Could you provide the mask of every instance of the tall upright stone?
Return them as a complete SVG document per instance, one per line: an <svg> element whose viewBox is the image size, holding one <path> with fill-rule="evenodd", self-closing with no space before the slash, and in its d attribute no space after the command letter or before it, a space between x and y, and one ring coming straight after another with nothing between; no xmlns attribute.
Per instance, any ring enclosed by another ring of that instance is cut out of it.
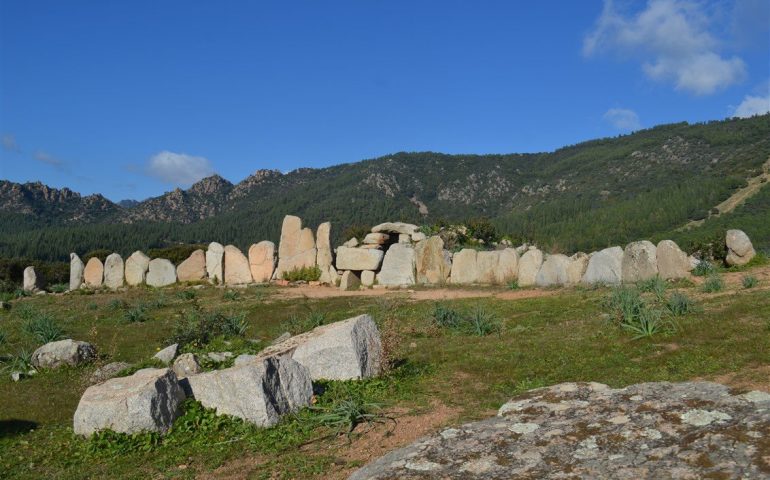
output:
<svg viewBox="0 0 770 480"><path fill-rule="evenodd" d="M433 236L417 243L415 247L416 267L416 277L417 283L422 284L438 285L446 283L451 272L451 261L447 253L444 249L444 241L438 236Z"/></svg>
<svg viewBox="0 0 770 480"><path fill-rule="evenodd" d="M326 267L331 266L333 263L332 251L330 238L331 228L331 222L324 222L318 226L316 237L316 248L317 250L316 263L322 270Z"/></svg>
<svg viewBox="0 0 770 480"><path fill-rule="evenodd" d="M450 277L451 284L472 284L478 281L477 257L479 253L474 249L463 249L459 252L455 253L452 263Z"/></svg>
<svg viewBox="0 0 770 480"><path fill-rule="evenodd" d="M69 290L73 291L79 289L83 283L83 274L85 266L84 264L77 254L73 252L70 255L70 269Z"/></svg>
<svg viewBox="0 0 770 480"><path fill-rule="evenodd" d="M747 264L756 254L755 250L747 234L741 230L734 229L726 231L726 246L728 250L726 258L726 264L733 266L738 266Z"/></svg>
<svg viewBox="0 0 770 480"><path fill-rule="evenodd" d="M566 255L560 254L551 254L546 257L536 277L536 285L543 287L564 285L569 282L569 278L567 270L571 260Z"/></svg>
<svg viewBox="0 0 770 480"><path fill-rule="evenodd" d="M270 241L262 241L251 246L248 251L248 257L251 274L253 281L257 283L263 283L268 282L272 279L275 267L275 244Z"/></svg>
<svg viewBox="0 0 770 480"><path fill-rule="evenodd" d="M591 255L588 264L586 271L581 281L583 284L592 285L599 284L616 285L622 282L622 265L624 253L623 249L617 246L604 249Z"/></svg>
<svg viewBox="0 0 770 480"><path fill-rule="evenodd" d="M378 284L387 286L410 285L415 284L415 249L409 244L404 244L398 243L392 245L385 254L382 265L382 269L377 275L377 280Z"/></svg>
<svg viewBox="0 0 770 480"><path fill-rule="evenodd" d="M624 250L622 265L622 279L624 283L634 283L653 278L658 275L656 247L657 246L646 240L629 243Z"/></svg>
<svg viewBox="0 0 770 480"><path fill-rule="evenodd" d="M656 251L658 273L663 280L687 278L692 268L687 254L680 249L676 243L670 240L662 240L657 244Z"/></svg>
<svg viewBox="0 0 770 480"><path fill-rule="evenodd" d="M126 283L130 286L138 286L145 282L146 277L149 267L150 259L147 255L140 251L134 251L125 262L125 277Z"/></svg>
<svg viewBox="0 0 770 480"><path fill-rule="evenodd" d="M193 251L190 256L177 266L177 278L179 282L194 282L204 280L206 276L205 253L202 249L198 249Z"/></svg>
<svg viewBox="0 0 770 480"><path fill-rule="evenodd" d="M502 285L518 278L518 270L519 256L517 251L512 248L504 248L506 249L496 251L497 257L497 264L494 270L494 284Z"/></svg>
<svg viewBox="0 0 770 480"><path fill-rule="evenodd" d="M570 257L567 267L567 284L572 284L572 285L580 283L587 269L590 258L589 255L582 252L578 252Z"/></svg>
<svg viewBox="0 0 770 480"><path fill-rule="evenodd" d="M313 231L309 228L302 228L302 222L300 218L292 215L287 215L283 221L280 241L279 246L279 258L275 276L279 279L282 279L284 274L296 269L315 267L316 263L317 251Z"/></svg>
<svg viewBox="0 0 770 480"><path fill-rule="evenodd" d="M251 283L252 279L249 262L245 255L236 247L232 245L227 245L224 249L224 266L225 284L230 285L239 285Z"/></svg>
<svg viewBox="0 0 770 480"><path fill-rule="evenodd" d="M121 256L116 253L111 253L106 259L104 265L104 285L113 290L123 287L124 283L124 262Z"/></svg>
<svg viewBox="0 0 770 480"><path fill-rule="evenodd" d="M35 292L39 290L40 286L40 280L33 266L27 266L23 272L23 290L26 292Z"/></svg>
<svg viewBox="0 0 770 480"><path fill-rule="evenodd" d="M536 284L537 275L543 262L543 252L536 248L532 248L523 254L519 260L518 281L518 285L523 287L528 286L532 286Z"/></svg>
<svg viewBox="0 0 770 480"><path fill-rule="evenodd" d="M154 287L161 287L170 285L176 283L176 269L173 263L166 259L157 258L150 261L148 271L146 278L146 285Z"/></svg>
<svg viewBox="0 0 770 480"><path fill-rule="evenodd" d="M223 260L224 254L224 248L219 242L211 242L206 252L206 269L208 278L211 282L220 284L224 282Z"/></svg>
<svg viewBox="0 0 770 480"><path fill-rule="evenodd" d="M103 284L104 265L98 257L92 257L87 261L84 271L84 281L86 286L90 288L101 288Z"/></svg>

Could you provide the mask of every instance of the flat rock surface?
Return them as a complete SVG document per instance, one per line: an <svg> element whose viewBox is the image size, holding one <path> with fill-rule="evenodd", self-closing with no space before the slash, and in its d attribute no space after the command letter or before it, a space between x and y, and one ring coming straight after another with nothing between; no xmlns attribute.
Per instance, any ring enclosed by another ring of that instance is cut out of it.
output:
<svg viewBox="0 0 770 480"><path fill-rule="evenodd" d="M395 478L530 479L592 479L597 478L630 479L770 478L770 394L755 391L743 394L732 393L726 386L704 382L670 383L662 382L633 385L623 389L613 389L598 383L566 383L531 391L503 405L497 417L444 430L386 455L354 473L350 480Z"/></svg>

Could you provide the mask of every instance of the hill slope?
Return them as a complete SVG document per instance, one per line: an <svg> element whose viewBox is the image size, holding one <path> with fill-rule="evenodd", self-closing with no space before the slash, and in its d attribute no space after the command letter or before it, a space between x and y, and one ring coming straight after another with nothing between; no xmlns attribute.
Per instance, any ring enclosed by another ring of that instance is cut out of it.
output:
<svg viewBox="0 0 770 480"><path fill-rule="evenodd" d="M185 191L178 189L125 209L99 196L82 197L36 184L0 183L0 255L55 259L65 259L68 252L107 247L121 252L182 242L226 241L243 247L262 238L277 240L281 219L287 213L299 214L312 227L325 220L332 220L338 241L344 228L354 225L369 225L390 219L423 223L486 216L515 240L528 240L567 251L595 248L639 238L668 234L695 241L693 232L674 232L691 220L705 220L710 210L762 172L762 166L770 157L770 115L745 119L736 119L692 125L684 123L661 126L620 137L590 141L548 153L495 155L448 155L428 152L400 153L376 159L319 169L300 169L287 174L263 170L234 185L218 176L205 178ZM761 207L753 204L750 213L743 207L714 219L718 223L740 218L749 234L761 218ZM699 229L711 231L713 222L708 220ZM755 195L764 203L763 187Z"/></svg>

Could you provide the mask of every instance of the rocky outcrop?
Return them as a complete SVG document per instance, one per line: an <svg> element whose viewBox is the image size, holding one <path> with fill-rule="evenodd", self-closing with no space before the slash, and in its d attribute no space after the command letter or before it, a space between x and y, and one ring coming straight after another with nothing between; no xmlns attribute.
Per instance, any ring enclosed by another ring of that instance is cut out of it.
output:
<svg viewBox="0 0 770 480"><path fill-rule="evenodd" d="M731 266L738 266L747 264L756 254L752 244L748 236L741 230L732 229L727 231L726 236L726 244L728 251L726 258L726 263Z"/></svg>
<svg viewBox="0 0 770 480"><path fill-rule="evenodd" d="M96 350L94 346L88 342L67 339L48 343L40 347L33 352L31 359L32 365L36 368L46 368L50 369L60 367L64 365L75 366L92 361L96 356Z"/></svg>
<svg viewBox="0 0 770 480"><path fill-rule="evenodd" d="M244 285L252 282L250 263L246 256L236 247L232 245L227 245L224 249L224 283L228 285Z"/></svg>
<svg viewBox="0 0 770 480"><path fill-rule="evenodd" d="M89 387L81 398L74 416L74 433L87 436L95 432L107 429L117 432L130 434L144 431L165 432L171 427L174 420L179 416L181 404L185 397L175 375L170 369L142 369L130 376L110 379L101 384Z"/></svg>
<svg viewBox="0 0 770 480"><path fill-rule="evenodd" d="M39 290L41 286L41 279L37 274L33 266L29 266L24 269L23 274L23 291L28 292L35 292Z"/></svg>
<svg viewBox="0 0 770 480"><path fill-rule="evenodd" d="M103 280L104 268L101 260L96 257L92 257L87 261L84 271L84 282L87 287L92 288L101 288L103 284Z"/></svg>
<svg viewBox="0 0 770 480"><path fill-rule="evenodd" d="M350 480L369 480L435 478L448 479L577 478L581 479L608 478L618 479L659 478L697 479L704 478L768 478L767 439L770 435L770 394L757 391L735 395L727 387L712 383L672 383L663 382L633 385L618 390L596 383L567 383L530 391L502 406L497 417L446 429L386 455L352 474Z"/></svg>
<svg viewBox="0 0 770 480"><path fill-rule="evenodd" d="M75 252L70 254L70 266L69 289L71 291L78 290L82 286L83 282L83 274L85 266L81 259Z"/></svg>
<svg viewBox="0 0 770 480"><path fill-rule="evenodd" d="M300 218L292 215L287 215L283 221L279 246L278 260L278 264L275 275L279 279L283 278L284 273L297 269L314 267L316 263L317 252L313 232L310 228L302 228L302 222Z"/></svg>
<svg viewBox="0 0 770 480"><path fill-rule="evenodd" d="M147 275L146 276L146 285L153 287L164 287L176 283L176 268L170 261L166 259L157 258L150 261Z"/></svg>
<svg viewBox="0 0 770 480"><path fill-rule="evenodd" d="M537 275L543 263L543 252L536 248L530 248L522 255L519 261L518 272L518 286L525 287L536 285L537 279Z"/></svg>
<svg viewBox="0 0 770 480"><path fill-rule="evenodd" d="M145 282L147 273L149 268L150 258L141 251L136 251L125 261L125 277L126 283L130 286L135 286L140 285Z"/></svg>
<svg viewBox="0 0 770 480"><path fill-rule="evenodd" d="M124 262L121 256L116 253L111 253L106 259L104 265L104 286L113 290L120 288L124 286Z"/></svg>
<svg viewBox="0 0 770 480"><path fill-rule="evenodd" d="M624 251L622 263L622 281L625 283L634 283L653 278L658 275L656 246L648 241L644 240L631 243L627 245Z"/></svg>
<svg viewBox="0 0 770 480"><path fill-rule="evenodd" d="M374 271L379 270L383 260L384 254L383 250L373 249L354 248L342 246L337 248L336 270L351 270L355 271L372 270Z"/></svg>
<svg viewBox="0 0 770 480"><path fill-rule="evenodd" d="M692 268L689 258L686 253L681 250L676 243L670 240L661 240L656 247L656 259L659 277L666 280L687 278Z"/></svg>
<svg viewBox="0 0 770 480"><path fill-rule="evenodd" d="M283 358L288 357L307 367L313 380L351 380L372 377L380 374L382 358L382 345L379 330L370 315L361 315L350 319L318 327L310 331L296 336L267 348L256 357L260 359L276 356Z"/></svg>
<svg viewBox="0 0 770 480"><path fill-rule="evenodd" d="M262 241L251 246L248 252L248 259L252 280L257 283L265 283L270 281L273 276L275 268L275 244L270 241Z"/></svg>
<svg viewBox="0 0 770 480"><path fill-rule="evenodd" d="M192 252L191 255L177 266L177 278L179 282L198 282L204 280L206 277L206 265L205 252L199 249Z"/></svg>
<svg viewBox="0 0 770 480"><path fill-rule="evenodd" d="M238 366L191 376L187 378L193 397L207 408L216 409L217 413L231 415L262 427L268 427L276 424L283 415L290 413L310 404L313 392L312 385L308 369L290 358L281 358L271 357L248 362Z"/></svg>
<svg viewBox="0 0 770 480"><path fill-rule="evenodd" d="M415 283L415 250L411 245L398 243L391 246L385 254L383 259L381 271L376 276L378 284L388 286L411 285Z"/></svg>
<svg viewBox="0 0 770 480"><path fill-rule="evenodd" d="M211 242L208 247L206 253L206 271L210 282L217 284L222 284L224 280L223 257L224 259L224 248L219 242Z"/></svg>
<svg viewBox="0 0 770 480"><path fill-rule="evenodd" d="M568 256L561 254L551 254L547 255L536 277L536 285L543 287L567 285L569 282L569 278L568 269L571 262Z"/></svg>
<svg viewBox="0 0 770 480"><path fill-rule="evenodd" d="M444 241L438 236L433 236L416 243L415 249L416 282L420 284L439 285L445 284L450 276L452 263L448 251L444 250Z"/></svg>
<svg viewBox="0 0 770 480"><path fill-rule="evenodd" d="M602 284L607 285L615 285L621 283L622 279L622 267L624 252L619 246L604 249L595 253L590 257L586 271L582 278L581 282L588 285Z"/></svg>

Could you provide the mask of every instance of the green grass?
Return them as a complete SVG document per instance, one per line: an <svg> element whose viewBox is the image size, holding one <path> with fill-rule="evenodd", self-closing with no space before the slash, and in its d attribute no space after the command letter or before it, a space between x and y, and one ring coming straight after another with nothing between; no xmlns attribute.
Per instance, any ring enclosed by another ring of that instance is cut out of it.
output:
<svg viewBox="0 0 770 480"><path fill-rule="evenodd" d="M723 290L725 285L723 280L718 274L714 273L709 275L702 285L701 290L705 293L715 293L719 292Z"/></svg>
<svg viewBox="0 0 770 480"><path fill-rule="evenodd" d="M747 275L742 278L742 286L747 289L753 288L757 286L759 283L758 279L755 276L751 275Z"/></svg>

